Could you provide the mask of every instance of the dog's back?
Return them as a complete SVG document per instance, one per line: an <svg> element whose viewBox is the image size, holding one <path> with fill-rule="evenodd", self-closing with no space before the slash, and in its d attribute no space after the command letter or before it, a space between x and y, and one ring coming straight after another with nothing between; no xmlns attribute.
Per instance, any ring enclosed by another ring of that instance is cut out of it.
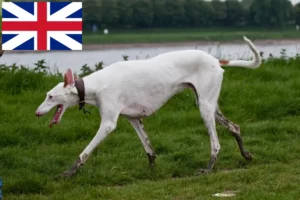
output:
<svg viewBox="0 0 300 200"><path fill-rule="evenodd" d="M126 78L124 79L130 78L130 74L134 74L134 78L136 74L140 74L142 77L144 73L148 75L149 73L152 74L158 73L156 77L154 78L159 78L157 76L161 76L165 74L169 74L176 79L176 75L177 73L181 74L177 78L189 76L191 73L195 73L197 71L203 71L203 73L216 69L221 69L220 65L218 60L211 55L203 51L199 50L183 50L179 51L175 51L161 54L157 56L147 60L137 60L121 61L113 64L96 73L103 73L104 76L118 76Z"/></svg>

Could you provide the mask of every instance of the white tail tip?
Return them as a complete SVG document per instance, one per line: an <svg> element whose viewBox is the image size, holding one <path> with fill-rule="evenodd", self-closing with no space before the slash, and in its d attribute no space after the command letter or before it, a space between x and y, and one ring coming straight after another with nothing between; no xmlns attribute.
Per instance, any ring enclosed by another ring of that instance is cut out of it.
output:
<svg viewBox="0 0 300 200"><path fill-rule="evenodd" d="M244 41L249 42L250 40L245 36L243 36Z"/></svg>

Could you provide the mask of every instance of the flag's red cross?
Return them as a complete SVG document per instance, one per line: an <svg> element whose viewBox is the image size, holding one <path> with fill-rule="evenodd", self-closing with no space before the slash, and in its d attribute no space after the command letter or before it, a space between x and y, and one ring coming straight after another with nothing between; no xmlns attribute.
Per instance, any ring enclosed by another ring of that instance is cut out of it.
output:
<svg viewBox="0 0 300 200"><path fill-rule="evenodd" d="M2 24L2 30L9 31L37 31L37 38L38 44L37 49L40 50L47 50L47 32L50 31L82 31L82 22L80 21L67 22L47 21L47 2L38 2L37 5L38 5L37 14L37 21L31 22L16 22L12 21L8 22L3 21Z"/></svg>

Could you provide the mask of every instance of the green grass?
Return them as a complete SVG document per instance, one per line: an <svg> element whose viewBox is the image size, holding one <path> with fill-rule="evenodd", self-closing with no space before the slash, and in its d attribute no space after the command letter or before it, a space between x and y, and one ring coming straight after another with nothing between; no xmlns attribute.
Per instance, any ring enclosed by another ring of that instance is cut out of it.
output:
<svg viewBox="0 0 300 200"><path fill-rule="evenodd" d="M99 125L100 119L97 109L89 106L92 115L85 115L77 110L77 107L69 109L65 114L61 123L52 129L48 128L53 112L41 118L36 118L34 112L45 97L45 93L61 80L60 76L46 76L42 73L35 73L24 70L14 73L0 69L0 174L4 183L3 191L5 199L24 199L28 200L43 199L144 199L212 199L213 194L229 190L239 191L234 199L300 199L299 185L300 181L300 143L300 58L288 60L270 60L256 70L240 69L226 69L220 101L220 106L226 116L241 126L242 133L246 147L254 156L254 160L250 162L245 161L240 154L235 140L225 128L218 126L217 130L221 145L221 150L212 175L195 176L197 170L206 166L209 160L210 148L209 138L203 124L192 93L187 91L176 96L156 114L144 121L146 130L158 156L156 165L152 170L148 165L148 161L138 137L127 121L120 118L117 129L103 141L76 176L68 179L55 179L56 175L64 171L73 163L95 134Z"/></svg>
<svg viewBox="0 0 300 200"><path fill-rule="evenodd" d="M300 38L299 32L293 29L277 30L279 29L274 30L254 29L249 28L233 29L216 28L206 29L192 29L157 29L125 30L111 30L111 33L109 35L97 34L90 34L88 33L84 35L83 40L83 44L102 44L141 43L152 43L175 42L181 42L204 41L224 41L241 40L242 36L246 34L249 38L256 39L291 39Z"/></svg>

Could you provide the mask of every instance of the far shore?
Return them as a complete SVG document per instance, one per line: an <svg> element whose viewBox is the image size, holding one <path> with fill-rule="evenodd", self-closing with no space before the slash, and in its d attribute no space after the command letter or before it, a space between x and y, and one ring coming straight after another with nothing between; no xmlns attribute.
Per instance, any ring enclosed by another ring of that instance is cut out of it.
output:
<svg viewBox="0 0 300 200"><path fill-rule="evenodd" d="M187 46L191 46L212 45L232 44L235 45L242 45L244 44L243 40L236 40L232 41L226 41L222 42L212 41L198 41L190 42L192 41L186 42L174 42L152 43L140 43L108 44L91 44L83 45L83 50L81 51L100 51L118 49L142 48L164 47ZM256 45L273 45L294 44L300 44L300 39L280 39L282 40L274 39L258 39L256 40L252 40L255 44ZM49 51L21 51L17 50L15 51L5 51L5 54L32 53L44 53ZM50 51L53 52L55 51Z"/></svg>

